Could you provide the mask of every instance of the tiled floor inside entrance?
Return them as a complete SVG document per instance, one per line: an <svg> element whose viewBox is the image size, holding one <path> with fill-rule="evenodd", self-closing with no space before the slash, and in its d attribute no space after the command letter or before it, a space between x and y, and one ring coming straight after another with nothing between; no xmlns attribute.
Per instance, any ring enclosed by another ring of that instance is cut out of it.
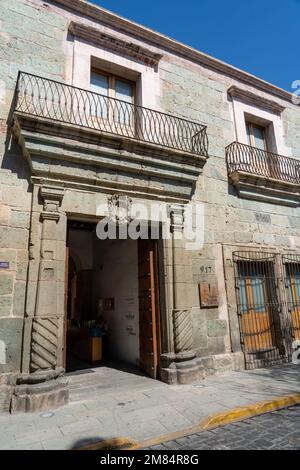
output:
<svg viewBox="0 0 300 470"><path fill-rule="evenodd" d="M71 372L67 374L70 386L70 401L74 403L85 401L102 399L107 395L115 395L117 393L127 393L150 386L154 387L158 385L162 386L161 382L151 379L144 374L140 369L120 363L106 361L101 366L86 368L86 364L82 364L82 368L76 371Z"/></svg>

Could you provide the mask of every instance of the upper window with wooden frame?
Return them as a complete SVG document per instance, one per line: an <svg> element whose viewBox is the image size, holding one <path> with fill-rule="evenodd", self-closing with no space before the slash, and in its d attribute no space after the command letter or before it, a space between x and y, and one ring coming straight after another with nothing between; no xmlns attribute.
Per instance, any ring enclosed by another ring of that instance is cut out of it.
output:
<svg viewBox="0 0 300 470"><path fill-rule="evenodd" d="M91 115L97 118L109 121L110 126L121 125L119 126L134 127L134 109L136 90L135 83L126 79L94 69L91 69L90 88L93 93L91 107Z"/></svg>
<svg viewBox="0 0 300 470"><path fill-rule="evenodd" d="M262 126L246 121L246 128L248 145L249 145L256 148L261 150L268 151L268 145L267 141L266 128Z"/></svg>

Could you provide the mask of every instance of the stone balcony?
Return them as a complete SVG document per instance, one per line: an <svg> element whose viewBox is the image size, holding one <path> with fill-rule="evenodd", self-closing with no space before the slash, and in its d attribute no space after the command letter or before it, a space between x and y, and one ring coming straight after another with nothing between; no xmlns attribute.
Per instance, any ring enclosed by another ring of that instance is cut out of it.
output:
<svg viewBox="0 0 300 470"><path fill-rule="evenodd" d="M17 84L14 113L13 133L21 146L24 154L30 161L33 176L37 176L70 181L94 187L114 189L178 201L186 201L190 199L196 181L208 157L208 140L205 126L168 114L125 102L59 82L20 71Z"/></svg>
<svg viewBox="0 0 300 470"><path fill-rule="evenodd" d="M230 181L236 189L240 197L291 206L298 206L300 203L300 160L283 156L243 144L235 141L226 148L226 158L228 173Z"/></svg>

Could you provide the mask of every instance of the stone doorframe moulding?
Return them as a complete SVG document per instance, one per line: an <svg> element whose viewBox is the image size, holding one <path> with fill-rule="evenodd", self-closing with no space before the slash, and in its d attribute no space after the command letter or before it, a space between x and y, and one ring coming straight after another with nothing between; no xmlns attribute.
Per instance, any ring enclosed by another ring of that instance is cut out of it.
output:
<svg viewBox="0 0 300 470"><path fill-rule="evenodd" d="M193 337L191 313L193 302L191 291L188 287L192 285L192 270L190 264L189 254L185 247L185 241L183 236L184 222L184 205L178 204L169 204L169 210L171 238L165 245L166 272L168 273L166 289L169 288L167 298L168 304L165 310L167 317L169 336L169 352L161 355L161 379L166 382L172 384L184 384L191 383L203 378L203 366L201 360L197 359L196 353L193 349ZM179 276L179 268L182 268Z"/></svg>
<svg viewBox="0 0 300 470"><path fill-rule="evenodd" d="M64 295L67 214L71 213L75 217L72 189L34 178L32 219L30 239L29 290L30 297L34 299L33 306L31 299L26 307L23 342L23 357L21 374L17 378L12 398L11 412L30 412L57 407L66 404L69 396L68 385L65 375L63 356L64 341L63 326L65 312ZM183 230L184 216L184 205L169 205L170 226L171 236L161 244L162 264L166 274L166 281L160 279L160 285L165 295L165 304L162 309L164 351L169 351L161 356L161 379L168 383L190 383L203 377L202 371L203 367L197 360L196 355L192 348L192 331L191 314L192 298L187 285L191 282L191 270L188 253L185 249L185 241L180 239ZM177 271L178 266L185 266L185 279L180 278ZM91 221L92 214L80 213L81 218L86 216ZM93 217L97 220L102 215L94 213ZM66 192L70 192L68 196L68 202L64 202ZM85 193L88 199L93 196Z"/></svg>
<svg viewBox="0 0 300 470"><path fill-rule="evenodd" d="M67 381L64 375L63 353L65 304L64 299L65 277L65 257L66 217L60 209L64 194L63 187L42 184L33 186L33 205L31 218L30 251L29 273L27 287L27 300L23 339L23 357L21 374L17 377L11 403L11 412L32 412L57 407L67 403L69 396ZM31 307L27 306L30 301ZM63 244L65 250L61 249ZM29 301L28 296L32 296Z"/></svg>

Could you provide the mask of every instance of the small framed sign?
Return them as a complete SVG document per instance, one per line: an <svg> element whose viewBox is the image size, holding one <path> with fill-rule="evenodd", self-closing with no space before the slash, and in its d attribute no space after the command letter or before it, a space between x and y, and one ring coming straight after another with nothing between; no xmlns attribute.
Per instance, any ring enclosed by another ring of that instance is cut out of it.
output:
<svg viewBox="0 0 300 470"><path fill-rule="evenodd" d="M211 308L218 307L219 302L218 301L218 288L216 284L212 284L205 282L199 284L200 302L201 309L202 308Z"/></svg>
<svg viewBox="0 0 300 470"><path fill-rule="evenodd" d="M9 269L10 265L10 263L6 261L0 261L0 269Z"/></svg>

